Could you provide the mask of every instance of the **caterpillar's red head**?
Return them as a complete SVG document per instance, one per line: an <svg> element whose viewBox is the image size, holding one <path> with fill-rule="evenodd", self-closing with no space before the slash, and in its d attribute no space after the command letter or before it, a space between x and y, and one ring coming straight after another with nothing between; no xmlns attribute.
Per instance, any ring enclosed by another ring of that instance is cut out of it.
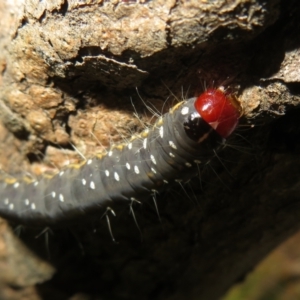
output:
<svg viewBox="0 0 300 300"><path fill-rule="evenodd" d="M195 107L197 111L201 116L218 134L224 138L227 138L234 130L238 124L238 120L241 115L241 108L234 96L227 95L220 89L208 89L203 93L199 96L195 102Z"/></svg>

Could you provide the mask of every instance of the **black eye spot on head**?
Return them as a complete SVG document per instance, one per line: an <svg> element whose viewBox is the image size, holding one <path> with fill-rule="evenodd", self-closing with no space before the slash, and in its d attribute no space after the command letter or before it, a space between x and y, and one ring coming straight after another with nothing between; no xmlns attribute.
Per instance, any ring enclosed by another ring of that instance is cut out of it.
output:
<svg viewBox="0 0 300 300"><path fill-rule="evenodd" d="M199 141L203 135L208 133L208 132L212 130L212 128L209 124L204 121L198 113L194 112L193 114L189 114L186 119L184 123L184 128L186 133L189 138L195 141Z"/></svg>

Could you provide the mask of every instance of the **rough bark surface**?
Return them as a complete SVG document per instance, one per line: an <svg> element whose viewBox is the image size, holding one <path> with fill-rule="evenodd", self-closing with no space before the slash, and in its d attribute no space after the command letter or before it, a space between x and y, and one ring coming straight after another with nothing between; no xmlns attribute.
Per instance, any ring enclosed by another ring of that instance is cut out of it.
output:
<svg viewBox="0 0 300 300"><path fill-rule="evenodd" d="M141 1L59 0L53 1L23 0L5 1L0 3L0 132L0 161L3 172L10 174L29 172L37 175L51 171L81 159L71 145L75 146L86 158L142 128L140 120L135 117L131 99L142 122L151 122L152 114L148 112L140 97L159 112L165 111L174 101L165 102L167 98L181 98L182 93L191 97L202 91L201 85L215 86L224 85L237 94L244 108L244 119L240 128L217 158L202 172L201 181L197 179L157 198L161 220L160 222L151 203L135 211L143 239L128 211L121 211L111 222L117 245L112 241L104 218L95 224L85 224L53 231L39 228L18 230L20 236L12 235L12 229L3 219L0 224L0 299L218 299L233 284L242 278L272 249L300 228L299 175L300 128L299 119L300 86L299 82L300 54L299 50L300 6L296 1L256 1L252 0L216 1L185 1L165 0Z"/></svg>

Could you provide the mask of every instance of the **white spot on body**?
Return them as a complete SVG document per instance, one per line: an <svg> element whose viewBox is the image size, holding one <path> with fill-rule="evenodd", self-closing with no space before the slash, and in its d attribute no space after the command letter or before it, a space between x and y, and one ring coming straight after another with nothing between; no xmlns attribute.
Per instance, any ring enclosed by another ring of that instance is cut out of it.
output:
<svg viewBox="0 0 300 300"><path fill-rule="evenodd" d="M157 173L155 169L153 168L151 168L151 170L155 175Z"/></svg>
<svg viewBox="0 0 300 300"><path fill-rule="evenodd" d="M170 183L166 180L164 180L162 181L166 184Z"/></svg>
<svg viewBox="0 0 300 300"><path fill-rule="evenodd" d="M199 118L199 116L200 116L198 112L194 112L190 115L192 116L190 117L192 121L197 118Z"/></svg>
<svg viewBox="0 0 300 300"><path fill-rule="evenodd" d="M54 191L53 190L51 194L54 199L56 196L56 192Z"/></svg>
<svg viewBox="0 0 300 300"><path fill-rule="evenodd" d="M13 210L14 208L14 204L12 203L10 203L8 207L9 207L10 210Z"/></svg>
<svg viewBox="0 0 300 300"><path fill-rule="evenodd" d="M187 163L186 161L185 166L190 167L192 167L192 164L188 162Z"/></svg>
<svg viewBox="0 0 300 300"><path fill-rule="evenodd" d="M105 174L108 178L110 174L108 170L105 170Z"/></svg>
<svg viewBox="0 0 300 300"><path fill-rule="evenodd" d="M128 146L129 149L132 149L132 143L129 143Z"/></svg>
<svg viewBox="0 0 300 300"><path fill-rule="evenodd" d="M150 158L154 165L155 164L156 166L156 160L154 156L152 155L150 155Z"/></svg>
<svg viewBox="0 0 300 300"><path fill-rule="evenodd" d="M169 155L170 157L175 158L175 155L174 154L170 152Z"/></svg>
<svg viewBox="0 0 300 300"><path fill-rule="evenodd" d="M159 129L159 134L161 138L163 138L164 130L162 125Z"/></svg>
<svg viewBox="0 0 300 300"><path fill-rule="evenodd" d="M32 184L35 186L36 186L40 183L37 181L36 181Z"/></svg>
<svg viewBox="0 0 300 300"><path fill-rule="evenodd" d="M62 176L64 173L64 171L61 171L59 174L59 176Z"/></svg>
<svg viewBox="0 0 300 300"><path fill-rule="evenodd" d="M181 110L181 114L183 115L187 115L189 112L189 107L184 106Z"/></svg>
<svg viewBox="0 0 300 300"><path fill-rule="evenodd" d="M36 209L36 207L35 203L32 203L31 205L31 209L34 210Z"/></svg>
<svg viewBox="0 0 300 300"><path fill-rule="evenodd" d="M20 184L18 183L20 182L15 182L13 185L14 188L18 188Z"/></svg>
<svg viewBox="0 0 300 300"><path fill-rule="evenodd" d="M92 162L92 159L88 159L87 163L89 166Z"/></svg>
<svg viewBox="0 0 300 300"><path fill-rule="evenodd" d="M114 177L116 181L119 181L120 180L119 176L117 172L114 172Z"/></svg>
<svg viewBox="0 0 300 300"><path fill-rule="evenodd" d="M193 161L197 164L201 164L201 161L199 160L195 160Z"/></svg>
<svg viewBox="0 0 300 300"><path fill-rule="evenodd" d="M147 147L147 141L146 137L143 141L143 148L146 149Z"/></svg>
<svg viewBox="0 0 300 300"><path fill-rule="evenodd" d="M177 147L173 141L169 141L169 145L174 149L175 149L176 151Z"/></svg>
<svg viewBox="0 0 300 300"><path fill-rule="evenodd" d="M126 167L129 171L131 168L131 167L129 163L127 161L126 166Z"/></svg>
<svg viewBox="0 0 300 300"><path fill-rule="evenodd" d="M90 182L90 187L91 189L95 189L95 185L93 181Z"/></svg>
<svg viewBox="0 0 300 300"><path fill-rule="evenodd" d="M139 174L140 172L139 168L137 167L139 166L134 166L134 170L136 174Z"/></svg>
<svg viewBox="0 0 300 300"><path fill-rule="evenodd" d="M30 202L29 201L28 199L25 199L24 202L26 206L28 206Z"/></svg>
<svg viewBox="0 0 300 300"><path fill-rule="evenodd" d="M59 194L59 200L62 202L64 202L64 196L61 194Z"/></svg>
<svg viewBox="0 0 300 300"><path fill-rule="evenodd" d="M109 151L108 154L108 156L112 156L113 152L111 151Z"/></svg>
<svg viewBox="0 0 300 300"><path fill-rule="evenodd" d="M82 178L84 179L81 180L83 185L86 185L86 179Z"/></svg>
<svg viewBox="0 0 300 300"><path fill-rule="evenodd" d="M7 205L9 204L9 199L7 197L4 201L4 204Z"/></svg>

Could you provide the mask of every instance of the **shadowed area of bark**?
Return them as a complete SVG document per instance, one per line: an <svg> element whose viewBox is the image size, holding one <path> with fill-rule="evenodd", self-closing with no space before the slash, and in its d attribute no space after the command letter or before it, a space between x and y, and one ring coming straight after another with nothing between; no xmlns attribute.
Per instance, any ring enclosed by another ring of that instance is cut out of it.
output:
<svg viewBox="0 0 300 300"><path fill-rule="evenodd" d="M0 129L0 160L3 171L10 174L30 172L37 175L52 172L70 162L77 162L81 159L72 144L86 157L142 129L141 121L134 117L131 99L143 122L151 122L152 114L148 112L139 95L148 106L160 112L165 111L184 95L189 97L199 94L204 88L200 85L213 86L223 85L237 94L244 108L244 115L239 128L218 156L201 170L201 177L158 196L159 219L152 200L133 207L137 226L128 206L120 207L116 217L110 216L112 232L117 244L112 241L105 218L100 216L89 223L62 229L30 229L17 227L21 239L30 249L15 244L20 242L11 232L5 221L1 222L0 251L0 276L2 299L137 299L218 299L233 284L244 277L268 252L299 229L299 158L300 112L297 108L299 101L299 25L300 8L296 1L143 1L4 1L0 5L1 23L0 50L0 115L2 122ZM18 253L8 250L18 248Z"/></svg>

